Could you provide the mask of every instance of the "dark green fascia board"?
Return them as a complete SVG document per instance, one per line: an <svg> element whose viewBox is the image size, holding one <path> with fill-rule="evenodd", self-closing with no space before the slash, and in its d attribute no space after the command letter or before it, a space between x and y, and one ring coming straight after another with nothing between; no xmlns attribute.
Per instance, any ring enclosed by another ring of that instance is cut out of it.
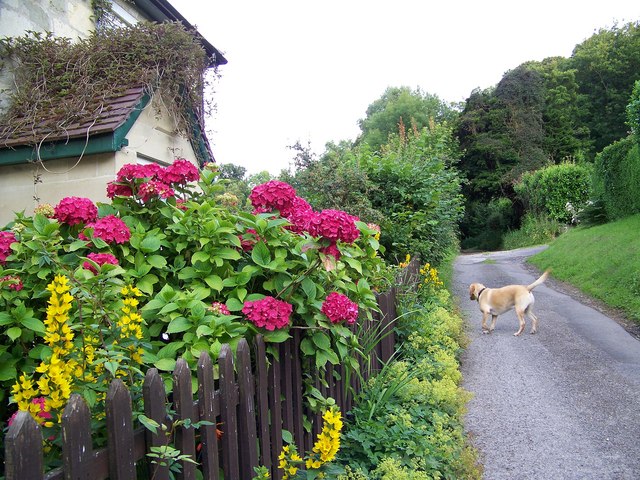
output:
<svg viewBox="0 0 640 480"><path fill-rule="evenodd" d="M112 132L103 134L90 136L88 140L84 138L79 138L63 141L46 143L41 145L39 159L43 161L57 159L104 153L115 152L128 145L127 135L142 111L150 100L150 96L145 94L124 123ZM15 148L0 149L0 165L14 165L34 162L38 160L38 153L35 146L23 146Z"/></svg>

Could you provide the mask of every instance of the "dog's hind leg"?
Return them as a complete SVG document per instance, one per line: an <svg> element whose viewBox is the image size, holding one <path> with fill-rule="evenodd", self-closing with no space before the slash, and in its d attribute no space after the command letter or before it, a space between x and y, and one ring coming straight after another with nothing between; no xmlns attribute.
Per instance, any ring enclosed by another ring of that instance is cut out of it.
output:
<svg viewBox="0 0 640 480"><path fill-rule="evenodd" d="M519 329L515 334L514 332L514 336L518 336L522 333L524 329L526 324L525 319L525 311L522 310L518 308L516 308L516 312L519 322Z"/></svg>
<svg viewBox="0 0 640 480"><path fill-rule="evenodd" d="M536 315L534 314L532 306L529 306L525 312L529 317L532 321L532 327L530 333L534 335L537 331L538 319Z"/></svg>
<svg viewBox="0 0 640 480"><path fill-rule="evenodd" d="M495 328L496 322L498 316L496 315L492 315L492 320L491 325L489 331L489 332L493 332Z"/></svg>

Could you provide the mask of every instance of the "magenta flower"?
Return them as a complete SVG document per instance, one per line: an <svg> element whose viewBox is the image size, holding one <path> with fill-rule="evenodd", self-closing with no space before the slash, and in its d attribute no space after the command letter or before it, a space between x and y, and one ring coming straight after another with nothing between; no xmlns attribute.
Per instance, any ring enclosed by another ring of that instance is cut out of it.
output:
<svg viewBox="0 0 640 480"><path fill-rule="evenodd" d="M54 218L58 220L61 223L65 223L69 225L80 224L84 223L85 224L92 222L97 218L97 208L90 199L81 197L66 197L59 202L54 209Z"/></svg>
<svg viewBox="0 0 640 480"><path fill-rule="evenodd" d="M93 228L93 238L100 238L108 243L122 244L128 242L131 236L131 233L127 225L119 218L113 215L109 215L97 220L93 223L86 225L86 228ZM84 240L88 240L86 236L82 233L78 236Z"/></svg>
<svg viewBox="0 0 640 480"><path fill-rule="evenodd" d="M241 246L244 252L248 252L252 251L256 243L261 239L257 234L256 230L252 229L247 229L246 234L240 236Z"/></svg>
<svg viewBox="0 0 640 480"><path fill-rule="evenodd" d="M118 261L114 255L107 253L90 253L86 256L88 258L100 266L106 264L119 265ZM93 264L89 262L85 261L82 266L97 275L97 270Z"/></svg>
<svg viewBox="0 0 640 480"><path fill-rule="evenodd" d="M21 291L24 287L23 283L19 277L14 275L4 276L4 277L0 278L0 284L7 283L8 288L17 291Z"/></svg>
<svg viewBox="0 0 640 480"><path fill-rule="evenodd" d="M317 217L311 220L309 227L309 232L314 236L326 238L334 242L339 240L348 243L352 243L359 237L360 232L354 223L359 219L343 211L327 209L320 212Z"/></svg>
<svg viewBox="0 0 640 480"><path fill-rule="evenodd" d="M45 397L36 397L31 400L32 404L40 406L40 410L37 414L41 419L48 420L53 418L51 413L45 410L46 401ZM7 423L8 426L11 426L17 415L19 411L15 411L8 420Z"/></svg>
<svg viewBox="0 0 640 480"><path fill-rule="evenodd" d="M139 186L138 194L141 200L146 203L151 199L157 197L165 199L170 197L174 197L175 193L173 189L168 185L162 182L154 180L151 180Z"/></svg>
<svg viewBox="0 0 640 480"><path fill-rule="evenodd" d="M326 255L330 255L332 256L337 260L339 260L341 256L341 253L335 242L333 242L328 246L320 248L320 252Z"/></svg>
<svg viewBox="0 0 640 480"><path fill-rule="evenodd" d="M346 296L336 292L332 292L326 298L321 308L321 312L327 316L332 323L338 323L345 320L348 324L352 324L356 322L358 317L358 304L352 301Z"/></svg>
<svg viewBox="0 0 640 480"><path fill-rule="evenodd" d="M293 199L291 207L282 212L281 211L282 216L288 219L292 224L286 228L296 233L302 233L309 230L309 226L318 215L309 204L307 201L300 197L297 196Z"/></svg>
<svg viewBox="0 0 640 480"><path fill-rule="evenodd" d="M282 216L292 207L296 193L295 189L287 183L276 180L272 180L263 184L254 187L249 197L253 206L260 212L269 212L275 210L279 210Z"/></svg>
<svg viewBox="0 0 640 480"><path fill-rule="evenodd" d="M181 184L183 185L191 181L197 181L199 178L199 172L197 167L190 162L184 159L178 159L172 164L158 172L157 179L166 184Z"/></svg>
<svg viewBox="0 0 640 480"><path fill-rule="evenodd" d="M220 302L213 302L210 308L208 309L215 315L230 315L230 311L229 310L225 304Z"/></svg>
<svg viewBox="0 0 640 480"><path fill-rule="evenodd" d="M133 195L133 191L129 185L125 185L114 182L109 182L107 185L107 197L111 199L117 196L129 197Z"/></svg>
<svg viewBox="0 0 640 480"><path fill-rule="evenodd" d="M260 300L245 302L242 311L247 317L252 322L257 326L265 329L271 331L285 327L289 324L291 314L293 309L292 305L286 302L278 300L272 297L268 296Z"/></svg>
<svg viewBox="0 0 640 480"><path fill-rule="evenodd" d="M10 247L11 244L17 242L14 232L10 231L0 231L0 264L5 266L7 257L11 255L12 251Z"/></svg>
<svg viewBox="0 0 640 480"><path fill-rule="evenodd" d="M155 179L159 173L164 169L161 166L155 163L144 164L146 165L130 164L125 164L118 172L116 176L116 181L122 183L130 183L137 179Z"/></svg>

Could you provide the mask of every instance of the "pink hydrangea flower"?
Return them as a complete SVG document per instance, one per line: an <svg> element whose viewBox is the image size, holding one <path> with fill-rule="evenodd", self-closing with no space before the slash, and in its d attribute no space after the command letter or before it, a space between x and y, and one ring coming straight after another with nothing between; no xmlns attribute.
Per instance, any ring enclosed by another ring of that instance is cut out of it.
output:
<svg viewBox="0 0 640 480"><path fill-rule="evenodd" d="M126 164L120 169L116 175L116 181L122 183L130 183L137 179L155 179L159 173L159 172L163 170L160 165L153 163L143 165L133 164Z"/></svg>
<svg viewBox="0 0 640 480"><path fill-rule="evenodd" d="M54 209L54 218L61 222L69 225L82 224L82 223L86 224L94 221L97 217L97 208L90 199L82 197L66 197L59 202Z"/></svg>
<svg viewBox="0 0 640 480"><path fill-rule="evenodd" d="M0 279L0 284L7 282L6 283L8 287L8 288L13 290L18 291L22 290L24 287L23 283L20 278L20 277L13 275L8 275L10 276L5 276L1 278Z"/></svg>
<svg viewBox="0 0 640 480"><path fill-rule="evenodd" d="M93 222L85 226L88 228L93 228L93 238L100 238L108 243L122 244L128 242L131 236L131 233L127 225L119 218L113 215L108 215ZM79 238L85 240L89 240L83 233L79 233Z"/></svg>
<svg viewBox="0 0 640 480"><path fill-rule="evenodd" d="M332 292L327 297L323 303L321 310L322 313L327 316L332 323L338 323L345 320L348 324L352 324L356 322L358 317L358 304L352 301L346 296L337 292Z"/></svg>
<svg viewBox="0 0 640 480"><path fill-rule="evenodd" d="M0 231L0 264L5 266L7 257L13 253L10 247L11 244L17 242L14 232L10 231Z"/></svg>
<svg viewBox="0 0 640 480"><path fill-rule="evenodd" d="M287 183L276 180L272 180L263 184L254 187L249 197L253 207L264 212L269 212L275 210L279 210L282 216L292 207L296 193L295 189Z"/></svg>
<svg viewBox="0 0 640 480"><path fill-rule="evenodd" d="M339 260L341 256L341 253L336 243L334 242L333 242L328 246L320 248L320 252L326 255L330 255L332 256L337 260Z"/></svg>
<svg viewBox="0 0 640 480"><path fill-rule="evenodd" d="M199 178L199 172L197 167L186 159L177 159L172 164L158 172L157 179L166 184L185 184L191 181L197 181Z"/></svg>
<svg viewBox="0 0 640 480"><path fill-rule="evenodd" d="M53 418L51 413L45 410L46 401L45 397L37 397L32 399L31 403L40 406L40 410L37 415L42 419L49 420ZM17 415L19 411L15 411L8 420L7 425L11 426Z"/></svg>
<svg viewBox="0 0 640 480"><path fill-rule="evenodd" d="M138 193L141 200L146 203L153 198L159 197L164 199L175 196L174 190L168 185L162 182L154 180L152 180L142 184L139 188Z"/></svg>
<svg viewBox="0 0 640 480"><path fill-rule="evenodd" d="M309 227L309 232L314 236L323 237L335 242L339 240L348 243L353 243L359 237L360 232L354 223L359 219L341 210L335 210L327 209L320 212L317 217L311 220Z"/></svg>
<svg viewBox="0 0 640 480"><path fill-rule="evenodd" d="M220 302L213 302L210 308L209 308L211 312L215 315L230 315L230 311L229 310L225 304Z"/></svg>
<svg viewBox="0 0 640 480"><path fill-rule="evenodd" d="M265 329L271 331L285 327L289 324L291 314L293 309L292 305L286 302L268 296L260 300L245 302L242 311L247 317L252 322L257 326Z"/></svg>
<svg viewBox="0 0 640 480"><path fill-rule="evenodd" d="M283 217L287 218L292 224L287 228L296 233L302 233L309 230L309 226L318 215L307 201L300 197L296 196L293 200L290 208L281 213Z"/></svg>
<svg viewBox="0 0 640 480"><path fill-rule="evenodd" d="M129 185L125 185L114 182L109 182L107 185L107 197L111 199L117 196L129 197L133 195L133 191Z"/></svg>
<svg viewBox="0 0 640 480"><path fill-rule="evenodd" d="M107 253L90 253L86 256L88 258L100 266L106 264L119 265L118 261L114 255ZM87 269L96 274L98 273L94 265L89 262L83 262L83 268Z"/></svg>

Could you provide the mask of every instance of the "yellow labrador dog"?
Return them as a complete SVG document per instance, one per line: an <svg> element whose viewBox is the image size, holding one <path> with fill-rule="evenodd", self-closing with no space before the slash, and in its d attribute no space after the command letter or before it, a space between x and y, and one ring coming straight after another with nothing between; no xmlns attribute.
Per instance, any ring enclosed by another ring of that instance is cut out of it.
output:
<svg viewBox="0 0 640 480"><path fill-rule="evenodd" d="M532 325L531 334L536 333L538 320L533 311L534 297L531 291L545 281L550 271L546 270L535 282L527 286L521 285L510 285L499 288L488 288L479 283L472 283L469 288L470 292L470 299L478 301L479 307L483 315L482 322L483 333L490 333L494 330L497 317L515 307L515 311L519 321L519 330L513 335L517 336L521 334L525 327L525 315L528 315L532 321ZM490 314L492 317L491 326L487 327L487 321Z"/></svg>

